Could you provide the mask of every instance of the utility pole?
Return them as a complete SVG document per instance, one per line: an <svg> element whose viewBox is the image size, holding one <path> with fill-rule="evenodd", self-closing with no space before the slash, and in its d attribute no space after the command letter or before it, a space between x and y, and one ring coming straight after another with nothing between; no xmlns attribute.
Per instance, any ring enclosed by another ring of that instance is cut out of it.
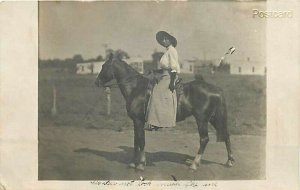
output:
<svg viewBox="0 0 300 190"><path fill-rule="evenodd" d="M106 58L107 54L107 49L109 44L107 43L103 43L102 45L104 49L104 58Z"/></svg>

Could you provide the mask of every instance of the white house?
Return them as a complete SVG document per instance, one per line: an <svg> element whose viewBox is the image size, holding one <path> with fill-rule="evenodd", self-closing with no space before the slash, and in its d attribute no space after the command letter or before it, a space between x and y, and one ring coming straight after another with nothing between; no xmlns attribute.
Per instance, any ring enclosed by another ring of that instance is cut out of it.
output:
<svg viewBox="0 0 300 190"><path fill-rule="evenodd" d="M230 64L230 74L239 75L266 75L267 69L266 70L266 65L259 62L252 61L248 60L246 61L242 60L238 61L238 60L236 61L231 61Z"/></svg>
<svg viewBox="0 0 300 190"><path fill-rule="evenodd" d="M78 74L99 74L102 68L102 66L104 63L104 61L100 61L102 62L92 62L80 63L76 64L77 69L76 72Z"/></svg>
<svg viewBox="0 0 300 190"><path fill-rule="evenodd" d="M102 66L105 62L103 61L101 62L90 62L80 63L76 64L77 69L76 73L79 74L99 74L102 68ZM123 60L141 74L144 73L144 61L142 58L138 57L132 57L134 58L125 59ZM182 62L180 62L180 67L181 73L194 73L194 63L190 61L186 60Z"/></svg>
<svg viewBox="0 0 300 190"><path fill-rule="evenodd" d="M189 60L185 60L181 62L179 62L180 66L180 72L183 73L187 73L191 74L194 73L194 62Z"/></svg>
<svg viewBox="0 0 300 190"><path fill-rule="evenodd" d="M125 59L123 60L137 71L142 74L144 72L144 68L143 59L139 57L135 57L133 58Z"/></svg>

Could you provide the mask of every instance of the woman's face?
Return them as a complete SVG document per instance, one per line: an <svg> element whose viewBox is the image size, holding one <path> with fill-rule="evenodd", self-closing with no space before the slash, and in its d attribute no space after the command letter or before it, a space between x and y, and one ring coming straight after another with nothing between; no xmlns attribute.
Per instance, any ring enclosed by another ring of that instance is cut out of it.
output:
<svg viewBox="0 0 300 190"><path fill-rule="evenodd" d="M164 37L162 43L163 41L163 46L166 47L170 46L171 44L170 40L168 39L170 38Z"/></svg>

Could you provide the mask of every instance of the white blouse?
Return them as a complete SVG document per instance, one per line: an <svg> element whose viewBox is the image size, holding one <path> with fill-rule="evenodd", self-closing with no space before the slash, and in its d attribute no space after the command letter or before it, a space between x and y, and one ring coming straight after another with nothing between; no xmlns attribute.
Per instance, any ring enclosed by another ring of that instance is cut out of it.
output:
<svg viewBox="0 0 300 190"><path fill-rule="evenodd" d="M176 49L171 45L167 48L167 50L161 58L160 61L159 67L163 69L171 69L171 72L175 72L180 73L180 68L178 60L178 54Z"/></svg>

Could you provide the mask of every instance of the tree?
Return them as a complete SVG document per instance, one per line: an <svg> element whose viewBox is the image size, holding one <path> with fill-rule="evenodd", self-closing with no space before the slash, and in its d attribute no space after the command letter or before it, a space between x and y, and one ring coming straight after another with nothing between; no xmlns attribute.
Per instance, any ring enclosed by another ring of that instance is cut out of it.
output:
<svg viewBox="0 0 300 190"><path fill-rule="evenodd" d="M96 57L95 61L104 61L103 57L100 55Z"/></svg>
<svg viewBox="0 0 300 190"><path fill-rule="evenodd" d="M87 63L91 62L94 62L98 60L95 58L91 58L84 61L85 62L89 62Z"/></svg>
<svg viewBox="0 0 300 190"><path fill-rule="evenodd" d="M63 60L56 58L52 60L52 66L55 67L62 67Z"/></svg>
<svg viewBox="0 0 300 190"><path fill-rule="evenodd" d="M117 50L116 50L114 54L115 56L116 57L120 59L125 59L123 58L128 59L130 58L130 57L128 53L120 49L119 49Z"/></svg>
<svg viewBox="0 0 300 190"><path fill-rule="evenodd" d="M230 71L230 64L226 62L222 61L218 67L217 68L218 71L223 72L229 73Z"/></svg>
<svg viewBox="0 0 300 190"><path fill-rule="evenodd" d="M72 58L75 63L79 63L84 61L81 55L79 54L77 54L72 57L74 58Z"/></svg>
<svg viewBox="0 0 300 190"><path fill-rule="evenodd" d="M123 58L127 59L131 57L129 55L126 51L119 49L115 50L111 49L107 49L106 52L106 59L108 59L108 57L111 53L115 56L114 57L121 59L125 59Z"/></svg>
<svg viewBox="0 0 300 190"><path fill-rule="evenodd" d="M110 54L114 54L114 50L112 49L106 49L105 54L106 54L105 57L106 60L109 58Z"/></svg>

